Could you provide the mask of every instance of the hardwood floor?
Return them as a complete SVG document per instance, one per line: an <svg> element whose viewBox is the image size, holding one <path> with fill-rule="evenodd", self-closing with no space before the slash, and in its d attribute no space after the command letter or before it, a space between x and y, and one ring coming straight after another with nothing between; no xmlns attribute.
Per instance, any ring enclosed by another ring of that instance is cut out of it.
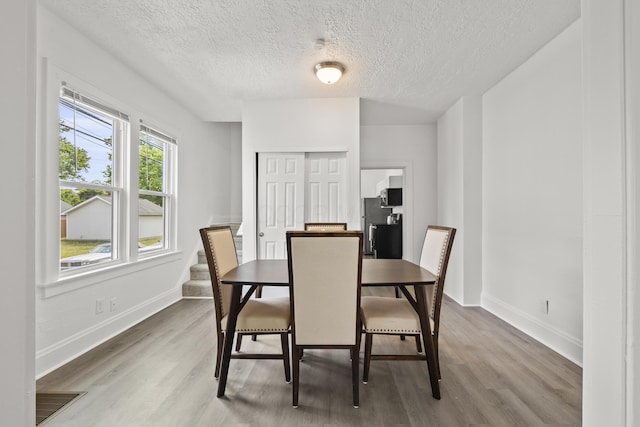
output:
<svg viewBox="0 0 640 427"><path fill-rule="evenodd" d="M217 382L213 376L215 361L215 332L212 300L182 300L39 380L36 391L87 391L86 395L47 422L47 427L135 426L332 425L388 426L392 425L433 426L484 425L488 426L581 425L582 369L480 308L463 308L445 297L442 313L440 339L441 386L442 400L432 399L425 361L372 361L369 384L360 386L360 409L351 406L350 362L348 351L307 350L300 368L300 408L291 408L291 385L285 382L280 360L232 360L225 398L216 398ZM375 336L374 343L375 352L415 351L415 341ZM257 342L243 339L243 351L276 352L280 346L279 337L261 336ZM363 294L372 292L363 288Z"/></svg>

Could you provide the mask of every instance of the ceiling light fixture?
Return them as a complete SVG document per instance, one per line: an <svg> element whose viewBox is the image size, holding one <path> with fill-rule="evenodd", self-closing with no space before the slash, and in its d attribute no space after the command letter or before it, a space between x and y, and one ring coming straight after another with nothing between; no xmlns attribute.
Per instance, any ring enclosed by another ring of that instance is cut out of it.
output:
<svg viewBox="0 0 640 427"><path fill-rule="evenodd" d="M328 61L330 62L324 62L317 64L314 68L316 75L320 81L326 84L333 84L338 81L341 77L345 70L344 66L338 62Z"/></svg>

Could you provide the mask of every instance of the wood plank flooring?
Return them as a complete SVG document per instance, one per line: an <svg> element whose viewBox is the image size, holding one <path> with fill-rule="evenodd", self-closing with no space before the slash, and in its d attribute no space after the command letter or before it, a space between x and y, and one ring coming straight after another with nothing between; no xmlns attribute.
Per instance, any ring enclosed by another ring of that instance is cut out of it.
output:
<svg viewBox="0 0 640 427"><path fill-rule="evenodd" d="M213 376L215 361L215 326L212 300L182 300L39 380L37 392L73 390L87 391L86 395L47 422L47 427L128 426L223 426L246 425L300 426L304 425L421 426L527 426L550 425L579 426L581 422L582 369L481 308L463 308L446 297L442 313L440 351L442 400L432 399L425 361L372 361L369 384L360 386L360 409L351 406L350 363L347 350L307 350L301 365L300 408L291 408L291 385L285 383L281 360L232 360L225 398L216 398L217 382ZM375 352L415 351L415 340L400 341L397 337L375 337ZM261 336L256 343L243 339L243 351L276 352L279 348L279 337ZM364 289L362 294L387 291Z"/></svg>

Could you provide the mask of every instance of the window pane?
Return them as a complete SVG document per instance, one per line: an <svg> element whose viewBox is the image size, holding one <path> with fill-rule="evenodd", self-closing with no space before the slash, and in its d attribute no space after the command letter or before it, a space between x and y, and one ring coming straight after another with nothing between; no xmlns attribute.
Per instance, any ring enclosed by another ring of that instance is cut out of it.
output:
<svg viewBox="0 0 640 427"><path fill-rule="evenodd" d="M145 132L140 132L139 157L139 189L144 190L163 192L165 190L164 186L165 152L165 143Z"/></svg>
<svg viewBox="0 0 640 427"><path fill-rule="evenodd" d="M166 241L164 237L165 227L165 198L160 196L155 196L141 195L139 201L139 215L138 220L139 242L138 246L140 255L151 251L163 249Z"/></svg>
<svg viewBox="0 0 640 427"><path fill-rule="evenodd" d="M88 108L84 107L62 97L59 102L60 125L59 130L59 176L61 180L111 184L113 153L114 121L110 117Z"/></svg>
<svg viewBox="0 0 640 427"><path fill-rule="evenodd" d="M60 269L65 270L93 265L98 263L117 259L116 251L112 250L113 198L112 192L66 187L60 187L60 220L61 224L60 231Z"/></svg>

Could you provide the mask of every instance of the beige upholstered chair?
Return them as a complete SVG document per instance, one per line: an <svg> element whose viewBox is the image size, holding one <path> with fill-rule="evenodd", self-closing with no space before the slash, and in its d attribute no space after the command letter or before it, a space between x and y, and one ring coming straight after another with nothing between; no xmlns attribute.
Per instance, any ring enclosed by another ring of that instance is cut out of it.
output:
<svg viewBox="0 0 640 427"><path fill-rule="evenodd" d="M340 348L349 349L351 353L353 394L353 407L359 407L358 371L361 328L359 317L359 312L362 266L363 233L359 231L318 232L302 231L288 231L287 236L287 245L292 321L293 391L293 406L298 407L298 398L300 363L300 350L304 348Z"/></svg>
<svg viewBox="0 0 640 427"><path fill-rule="evenodd" d="M227 317L231 299L232 289L230 285L222 285L220 280L230 270L238 266L236 251L230 226L213 226L206 228L200 229L201 236L208 263L211 278L216 319L217 339L217 354L215 372L215 378L219 376L221 358L225 336ZM284 359L285 381L290 382L290 371L288 335L290 327L290 306L288 297L276 298L248 299L239 313L236 328L238 341L242 335L265 334L280 334L282 354L232 354L231 358Z"/></svg>
<svg viewBox="0 0 640 427"><path fill-rule="evenodd" d="M374 334L421 336L419 316L406 298L399 298L368 296L361 299L361 317L365 333L365 354L363 378L365 384L368 380L369 368L371 359L416 360L425 360L423 355L388 355L382 356L372 355L372 339ZM456 229L447 227L429 226L425 236L420 261L420 265L438 277L436 284L426 289L428 313L431 327L437 368L440 376L438 348L439 322L446 272Z"/></svg>
<svg viewBox="0 0 640 427"><path fill-rule="evenodd" d="M309 231L314 231L325 232L336 231L347 230L347 223L331 223L328 222L324 223L304 223L304 230ZM262 286L258 286L256 290L256 298L262 298ZM255 335L251 338L255 341Z"/></svg>
<svg viewBox="0 0 640 427"><path fill-rule="evenodd" d="M309 231L316 231L327 232L336 231L347 230L347 223L304 223L304 230Z"/></svg>

